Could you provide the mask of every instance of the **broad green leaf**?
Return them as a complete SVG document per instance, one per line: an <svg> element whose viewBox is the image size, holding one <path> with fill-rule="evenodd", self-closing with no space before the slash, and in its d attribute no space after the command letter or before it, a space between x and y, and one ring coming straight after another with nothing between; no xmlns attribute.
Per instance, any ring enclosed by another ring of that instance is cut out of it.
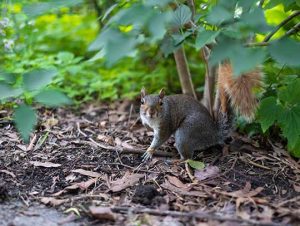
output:
<svg viewBox="0 0 300 226"><path fill-rule="evenodd" d="M25 142L28 142L29 140L29 136L37 122L37 119L35 111L30 107L24 104L22 104L16 108L14 115L14 121L18 130L20 133Z"/></svg>
<svg viewBox="0 0 300 226"><path fill-rule="evenodd" d="M300 106L300 78L296 78L298 79L294 79L294 81L290 83L286 86L285 87L280 89L278 93L278 96L281 101L291 104L299 104Z"/></svg>
<svg viewBox="0 0 300 226"><path fill-rule="evenodd" d="M253 69L259 65L265 60L266 54L265 49L261 48L248 48L241 46L240 48L234 49L230 57L231 62L233 67L234 76L237 76L241 74L249 71Z"/></svg>
<svg viewBox="0 0 300 226"><path fill-rule="evenodd" d="M295 41L295 40L289 38L286 38L282 39L271 42L269 46L268 45L268 50L271 56L278 62L282 64L285 64L289 66L300 67L300 43Z"/></svg>
<svg viewBox="0 0 300 226"><path fill-rule="evenodd" d="M201 49L204 45L211 43L212 43L219 34L220 32L218 31L202 30L198 32L197 35L195 46L197 50Z"/></svg>
<svg viewBox="0 0 300 226"><path fill-rule="evenodd" d="M63 7L71 7L80 4L84 2L84 0L62 0L64 1L58 0L52 0L48 2L43 2L28 4L23 7L23 10L25 14L30 17L35 17L46 13L51 11L55 11Z"/></svg>
<svg viewBox="0 0 300 226"><path fill-rule="evenodd" d="M257 113L258 117L258 121L260 122L263 132L267 132L265 131L278 119L278 115L281 110L281 106L280 108L278 104L277 106L277 101L275 97L271 96L271 97L264 98L261 102Z"/></svg>
<svg viewBox="0 0 300 226"><path fill-rule="evenodd" d="M128 8L123 9L121 10L108 21L108 24L118 23L116 24L120 25L144 25L150 18L153 12L154 12L152 8L150 7L146 7L145 5L141 4L135 4Z"/></svg>
<svg viewBox="0 0 300 226"><path fill-rule="evenodd" d="M146 0L144 4L148 6L159 6L163 7L167 5L169 3L173 1L171 0Z"/></svg>
<svg viewBox="0 0 300 226"><path fill-rule="evenodd" d="M270 30L269 26L267 25L265 17L264 12L261 8L256 7L255 9L249 12L242 14L241 21L243 24L244 25L253 29L256 31L261 32L265 32L269 30Z"/></svg>
<svg viewBox="0 0 300 226"><path fill-rule="evenodd" d="M160 47L161 51L163 52L165 57L166 57L170 54L174 52L179 46L176 46L175 43L174 39L169 35L165 35L164 40L163 38L162 43Z"/></svg>
<svg viewBox="0 0 300 226"><path fill-rule="evenodd" d="M265 7L263 8L268 9L275 7L277 5L281 4L286 8L288 8L291 4L295 2L295 0L283 0L285 1L279 0L269 0Z"/></svg>
<svg viewBox="0 0 300 226"><path fill-rule="evenodd" d="M23 78L24 88L29 91L38 90L46 86L51 83L52 79L57 75L58 71L55 69L35 69L35 70L28 72L23 75Z"/></svg>
<svg viewBox="0 0 300 226"><path fill-rule="evenodd" d="M220 5L216 5L210 12L207 17L207 20L209 23L217 25L229 20L233 20L234 13L226 9L224 6Z"/></svg>
<svg viewBox="0 0 300 226"><path fill-rule="evenodd" d="M60 106L66 104L71 104L71 100L63 93L57 90L44 90L42 91L34 97L35 100L40 103L50 107L55 107Z"/></svg>
<svg viewBox="0 0 300 226"><path fill-rule="evenodd" d="M114 28L108 28L104 30L96 37L96 38L91 44L88 48L88 51L94 51L102 49L106 44L107 46L108 41L112 39L117 40L118 40L122 38L122 33L116 29Z"/></svg>
<svg viewBox="0 0 300 226"><path fill-rule="evenodd" d="M240 41L236 40L226 37L222 36L217 45L213 49L209 61L210 65L214 65L228 58L232 63L234 75L237 76L245 72L249 71L253 69L264 61L266 54L264 48L250 48L244 47Z"/></svg>
<svg viewBox="0 0 300 226"><path fill-rule="evenodd" d="M17 89L13 88L9 85L2 82L0 82L0 100L7 99L5 98L15 97L19 96L22 92L22 89Z"/></svg>
<svg viewBox="0 0 300 226"><path fill-rule="evenodd" d="M204 163L200 161L197 161L189 159L188 158L187 162L192 168L200 170L204 168L205 166L205 164Z"/></svg>
<svg viewBox="0 0 300 226"><path fill-rule="evenodd" d="M12 73L2 72L0 72L0 81L3 81L8 84L13 84L15 83L17 78L16 74Z"/></svg>
<svg viewBox="0 0 300 226"><path fill-rule="evenodd" d="M136 45L137 45L137 39L134 37L127 36L123 34L119 39L112 39L109 41L108 42L106 48L105 46L105 51L106 61L108 66L111 66L123 57L128 56L133 53L134 50Z"/></svg>
<svg viewBox="0 0 300 226"><path fill-rule="evenodd" d="M166 24L168 23L170 14L166 13L161 13L155 12L152 16L148 23L148 29L152 37L152 41L156 41L162 39L164 36L167 30L166 29Z"/></svg>
<svg viewBox="0 0 300 226"><path fill-rule="evenodd" d="M181 27L183 26L191 20L192 14L192 13L189 7L183 4L182 4L174 11L173 18L173 24L177 27Z"/></svg>
<svg viewBox="0 0 300 226"><path fill-rule="evenodd" d="M292 146L288 143L288 149L291 154L297 158L300 158L300 136L299 136L296 143L294 147L290 147Z"/></svg>
<svg viewBox="0 0 300 226"><path fill-rule="evenodd" d="M283 134L288 140L289 146L292 148L294 148L297 142L300 135L300 105L290 108L284 108L284 110L280 113L279 117L279 121L282 129Z"/></svg>

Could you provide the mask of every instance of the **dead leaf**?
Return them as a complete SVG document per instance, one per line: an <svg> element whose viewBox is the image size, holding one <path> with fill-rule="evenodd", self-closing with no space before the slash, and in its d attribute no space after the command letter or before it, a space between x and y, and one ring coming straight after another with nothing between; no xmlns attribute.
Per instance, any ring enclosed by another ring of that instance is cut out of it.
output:
<svg viewBox="0 0 300 226"><path fill-rule="evenodd" d="M68 200L69 199L58 199L51 197L42 197L41 200L41 202L47 205L48 204L52 205L53 206L58 206L62 204Z"/></svg>
<svg viewBox="0 0 300 226"><path fill-rule="evenodd" d="M253 197L260 193L263 189L263 187L257 187L256 189L252 190L251 189L251 184L248 182L246 182L246 184L244 188L240 190L232 192L226 192L220 191L219 193L233 197L240 198L246 198Z"/></svg>
<svg viewBox="0 0 300 226"><path fill-rule="evenodd" d="M116 217L115 216L115 215L111 210L109 207L91 206L90 205L89 210L92 216L98 219L103 220L109 220L114 221Z"/></svg>
<svg viewBox="0 0 300 226"><path fill-rule="evenodd" d="M81 190L85 190L91 186L92 184L96 183L97 179L90 179L90 180L83 182L77 183L77 185Z"/></svg>
<svg viewBox="0 0 300 226"><path fill-rule="evenodd" d="M89 171L82 169L77 169L70 171L73 172L81 174L86 176L95 177L93 178L101 177L101 174L97 173L98 172Z"/></svg>
<svg viewBox="0 0 300 226"><path fill-rule="evenodd" d="M198 191L187 191L183 189L181 189L173 185L167 180L160 186L163 188L175 193L177 193L181 195L191 196L200 197L208 197L206 193Z"/></svg>
<svg viewBox="0 0 300 226"><path fill-rule="evenodd" d="M15 174L9 171L5 170L0 170L1 173L4 173L9 175L14 178L16 177Z"/></svg>
<svg viewBox="0 0 300 226"><path fill-rule="evenodd" d="M97 137L97 139L108 144L109 144L113 146L114 144L114 140L112 136L110 136L99 134Z"/></svg>
<svg viewBox="0 0 300 226"><path fill-rule="evenodd" d="M23 151L27 151L27 147L24 145L18 144L20 145L16 145L17 147Z"/></svg>
<svg viewBox="0 0 300 226"><path fill-rule="evenodd" d="M48 168L53 167L59 167L62 165L60 164L59 164L48 162L31 161L30 162L31 164L35 166L46 167Z"/></svg>
<svg viewBox="0 0 300 226"><path fill-rule="evenodd" d="M138 174L130 173L128 170L122 178L121 178L111 182L110 189L111 191L116 192L123 190L134 185L138 182L140 178L144 177L144 174Z"/></svg>
<svg viewBox="0 0 300 226"><path fill-rule="evenodd" d="M296 186L296 183L293 184L294 189L296 192L300 192L300 185L297 184Z"/></svg>
<svg viewBox="0 0 300 226"><path fill-rule="evenodd" d="M180 181L177 177L167 175L168 180L171 184L177 186L175 187L181 188L187 191L188 189L189 191L189 187L185 184Z"/></svg>
<svg viewBox="0 0 300 226"><path fill-rule="evenodd" d="M214 177L218 174L219 174L220 170L217 166L208 166L203 169L201 170L195 170L195 174L194 175L197 179L201 181L209 178Z"/></svg>

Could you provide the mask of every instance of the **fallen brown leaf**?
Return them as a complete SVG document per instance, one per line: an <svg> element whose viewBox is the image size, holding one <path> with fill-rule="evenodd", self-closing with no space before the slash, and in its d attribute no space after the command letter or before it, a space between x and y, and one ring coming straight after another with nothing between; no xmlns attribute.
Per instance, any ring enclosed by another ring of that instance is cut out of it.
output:
<svg viewBox="0 0 300 226"><path fill-rule="evenodd" d="M215 176L220 172L220 169L216 166L208 166L203 169L201 170L195 170L195 174L194 175L197 179L201 181Z"/></svg>
<svg viewBox="0 0 300 226"><path fill-rule="evenodd" d="M178 178L173 176L167 175L167 178L169 182L173 185L174 185L179 188L186 190L186 191L190 189L189 188L188 185L185 184L181 182Z"/></svg>
<svg viewBox="0 0 300 226"><path fill-rule="evenodd" d="M114 141L113 137L111 136L110 136L99 134L97 137L97 139L106 143L108 143L108 144L113 146L115 142Z"/></svg>
<svg viewBox="0 0 300 226"><path fill-rule="evenodd" d="M58 206L62 204L68 200L66 199L58 199L51 197L42 197L41 200L41 202L45 204L49 204L53 206Z"/></svg>
<svg viewBox="0 0 300 226"><path fill-rule="evenodd" d="M101 174L97 173L98 172L89 171L82 169L74 169L76 170L72 170L72 172L78 173L83 175L98 178L96 177L101 177Z"/></svg>
<svg viewBox="0 0 300 226"><path fill-rule="evenodd" d="M111 182L110 189L111 191L116 192L120 191L132 186L138 182L140 178L144 177L144 174L138 174L130 173L128 170L123 177L114 181Z"/></svg>
<svg viewBox="0 0 300 226"><path fill-rule="evenodd" d="M103 220L109 220L114 221L116 217L115 216L115 215L111 210L109 207L91 206L90 205L89 210L92 216L98 219Z"/></svg>
<svg viewBox="0 0 300 226"><path fill-rule="evenodd" d="M57 164L49 162L44 162L34 161L30 161L31 164L35 166L46 167L46 168L55 167L60 167L61 165L62 164Z"/></svg>

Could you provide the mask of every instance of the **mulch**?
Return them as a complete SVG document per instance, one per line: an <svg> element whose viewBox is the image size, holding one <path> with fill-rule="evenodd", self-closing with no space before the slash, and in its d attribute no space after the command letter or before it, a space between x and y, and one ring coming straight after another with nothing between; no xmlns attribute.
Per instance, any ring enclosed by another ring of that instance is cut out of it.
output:
<svg viewBox="0 0 300 226"><path fill-rule="evenodd" d="M172 160L178 158L172 137L151 161L144 163L141 156L150 144L153 133L142 126L138 116L138 103L123 101L110 104L88 104L79 108L65 108L51 109L39 108L39 123L28 144L23 143L16 132L10 117L10 110L0 110L0 204L20 199L27 207L37 202L54 207L76 217L69 217L70 221L76 221L83 218L91 225L101 223L107 225L161 225L165 224L182 225L295 225L300 225L300 162L289 156L280 143L258 137L250 138L240 133L233 133L233 140L226 148L214 147L197 154L195 160L205 162L205 169L193 169L185 163L177 163Z"/></svg>

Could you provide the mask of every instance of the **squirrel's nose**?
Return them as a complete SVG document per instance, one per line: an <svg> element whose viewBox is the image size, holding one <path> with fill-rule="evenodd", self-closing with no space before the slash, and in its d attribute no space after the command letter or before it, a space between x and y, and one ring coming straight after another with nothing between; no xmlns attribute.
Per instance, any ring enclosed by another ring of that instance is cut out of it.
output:
<svg viewBox="0 0 300 226"><path fill-rule="evenodd" d="M148 113L150 117L153 117L154 113L155 115L155 110L153 109L149 109Z"/></svg>

